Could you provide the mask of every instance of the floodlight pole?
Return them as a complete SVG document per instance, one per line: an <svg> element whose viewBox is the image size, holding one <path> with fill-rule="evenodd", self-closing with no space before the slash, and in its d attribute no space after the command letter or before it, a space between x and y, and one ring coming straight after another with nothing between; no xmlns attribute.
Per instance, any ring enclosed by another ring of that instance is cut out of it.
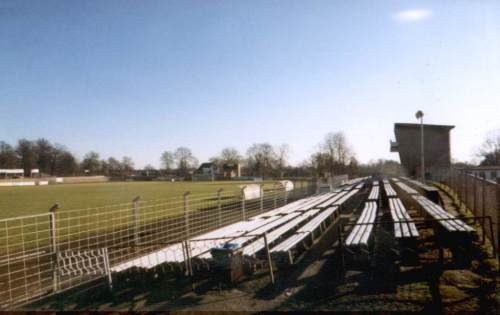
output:
<svg viewBox="0 0 500 315"><path fill-rule="evenodd" d="M420 147L421 163L421 179L424 184L425 182L425 165L424 146L424 131L423 118L424 114L423 112L419 110L416 114L416 118L421 120L420 121L420 133L421 143Z"/></svg>

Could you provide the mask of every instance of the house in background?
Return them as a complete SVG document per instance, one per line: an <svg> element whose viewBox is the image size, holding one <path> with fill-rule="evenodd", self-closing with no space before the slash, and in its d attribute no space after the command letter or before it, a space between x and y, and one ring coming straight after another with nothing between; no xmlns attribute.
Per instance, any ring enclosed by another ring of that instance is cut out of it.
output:
<svg viewBox="0 0 500 315"><path fill-rule="evenodd" d="M229 163L225 164L221 167L215 163L211 162L206 162L201 164L197 170L192 174L192 181L209 181L229 179L241 176L240 165L237 163Z"/></svg>
<svg viewBox="0 0 500 315"><path fill-rule="evenodd" d="M496 181L497 178L500 178L500 165L496 166L481 166L463 169L460 170L463 172L489 180Z"/></svg>
<svg viewBox="0 0 500 315"><path fill-rule="evenodd" d="M211 181L215 180L218 173L217 165L215 163L211 162L206 162L201 164L197 170L192 174L192 180L195 181L200 181L207 180Z"/></svg>
<svg viewBox="0 0 500 315"><path fill-rule="evenodd" d="M223 178L226 179L230 179L236 177L240 177L241 175L241 168L239 163L227 163L223 165Z"/></svg>

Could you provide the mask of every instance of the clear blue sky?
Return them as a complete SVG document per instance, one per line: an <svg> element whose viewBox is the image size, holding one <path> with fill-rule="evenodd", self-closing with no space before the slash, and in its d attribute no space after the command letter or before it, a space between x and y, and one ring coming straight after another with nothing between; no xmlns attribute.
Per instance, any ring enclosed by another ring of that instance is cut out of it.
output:
<svg viewBox="0 0 500 315"><path fill-rule="evenodd" d="M0 1L0 138L12 143L23 137L31 139L42 137L66 145L81 158L88 150L96 150L104 157L130 155L139 167L148 163L159 165L160 152L182 146L190 147L201 162L216 154L225 146L234 146L243 153L253 142L288 143L291 147L291 162L296 163L308 157L327 132L343 130L361 162L379 158L397 158L397 154L389 153L389 140L393 135L393 122L413 122L415 110L422 109L426 114L426 122L457 125L452 134L452 154L455 159L469 160L489 130L500 128L500 1L387 1L314 1Z"/></svg>

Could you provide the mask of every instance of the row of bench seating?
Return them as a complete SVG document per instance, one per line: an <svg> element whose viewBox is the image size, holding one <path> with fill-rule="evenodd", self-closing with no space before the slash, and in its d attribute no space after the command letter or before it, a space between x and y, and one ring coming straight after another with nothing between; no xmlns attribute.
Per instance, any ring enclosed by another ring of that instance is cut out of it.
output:
<svg viewBox="0 0 500 315"><path fill-rule="evenodd" d="M449 232L465 232L469 233L475 230L466 224L461 220L456 218L445 210L438 204L438 200L432 200L422 195L417 191L401 181L397 181L396 184L401 190L410 196L412 200L416 202L428 215L437 220L439 225ZM438 192L437 188L426 185L417 181L402 177L402 179L421 189L426 193L430 193L432 198L437 198Z"/></svg>
<svg viewBox="0 0 500 315"><path fill-rule="evenodd" d="M384 188L385 192L387 197L390 198L397 197L397 193L396 192L391 185L389 181L390 180L385 179L383 180Z"/></svg>
<svg viewBox="0 0 500 315"><path fill-rule="evenodd" d="M262 249L263 243L256 235L267 233L268 242L273 243L284 235L291 232L313 216L315 218L303 226L310 230L309 235L313 234L318 227L323 227L325 222L333 215L337 207L331 207L325 210L324 214L316 215L328 206L324 202L339 204L347 200L346 196L353 196L353 184L345 186L346 191L339 189L333 192L319 194L293 202L284 206L250 218L246 221L240 221L193 238L188 241L190 245L188 249L190 257L195 257L201 259L211 259L210 248L219 247L228 242L237 243L243 247L243 253L250 256L254 255ZM180 242L133 259L112 267L113 273L136 267L140 268L149 269L164 263L182 263L186 258L185 246ZM296 232L303 235L307 230L301 230ZM293 247L294 242L288 240L289 246Z"/></svg>
<svg viewBox="0 0 500 315"><path fill-rule="evenodd" d="M414 189L410 187L404 183L400 181L395 181L396 186L398 186L401 190L407 194L412 195L419 195L419 193Z"/></svg>
<svg viewBox="0 0 500 315"><path fill-rule="evenodd" d="M427 198L423 196L417 195L411 196L429 215L435 219L449 232L472 232L475 230L466 224L461 220L456 218L452 215L447 212L439 205L433 202Z"/></svg>
<svg viewBox="0 0 500 315"><path fill-rule="evenodd" d="M358 193L362 183L358 183L354 188L348 185L347 190L338 191L334 197L318 205L317 208L323 209L320 214L311 219L308 223L301 227L290 236L283 241L271 248L271 255L279 262L285 262L289 264L293 264L299 260L301 256L300 254L317 240L334 220L338 213L339 208L351 198Z"/></svg>
<svg viewBox="0 0 500 315"><path fill-rule="evenodd" d="M368 243L375 221L377 213L377 203L373 201L367 201L365 205L361 215L357 221L356 224L346 239L345 244L349 247L356 247L363 246L367 247Z"/></svg>
<svg viewBox="0 0 500 315"><path fill-rule="evenodd" d="M391 213L391 216L394 222L394 232L397 239L417 237L419 236L419 234L415 224L409 215L406 209L403 204L399 198L389 198L389 205Z"/></svg>

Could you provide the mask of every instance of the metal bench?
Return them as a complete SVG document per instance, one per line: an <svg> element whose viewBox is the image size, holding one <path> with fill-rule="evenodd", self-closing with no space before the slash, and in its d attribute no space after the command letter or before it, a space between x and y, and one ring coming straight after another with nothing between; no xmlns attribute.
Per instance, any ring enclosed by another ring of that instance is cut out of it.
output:
<svg viewBox="0 0 500 315"><path fill-rule="evenodd" d="M417 195L411 196L425 211L429 215L433 218L437 220L444 229L449 232L462 232L469 233L475 231L473 228L466 224L461 220L456 218L452 215L447 212L439 205L433 202L427 198L423 196Z"/></svg>
<svg viewBox="0 0 500 315"><path fill-rule="evenodd" d="M384 187L385 193L388 198L397 197L397 193L396 192L391 185L388 180L384 180L383 183L384 183Z"/></svg>
<svg viewBox="0 0 500 315"><path fill-rule="evenodd" d="M377 184L376 186L373 186L368 197L368 200L375 200L375 201L379 199L380 192L380 188Z"/></svg>
<svg viewBox="0 0 500 315"><path fill-rule="evenodd" d="M407 212L407 211L403 204L399 198L390 198L389 201L391 216L394 222L394 231L396 239L409 238L414 238L419 236L419 234L415 224Z"/></svg>
<svg viewBox="0 0 500 315"><path fill-rule="evenodd" d="M295 229L303 222L308 219L312 216L316 215L319 211L318 209L314 209L303 213L299 216L276 229L266 234L268 244L272 243L278 239L284 237L286 234ZM256 254L265 247L263 236L259 238L252 242L246 245L243 249L243 255L248 256L252 256Z"/></svg>
<svg viewBox="0 0 500 315"><path fill-rule="evenodd" d="M440 200L439 191L436 187L430 186L419 181L410 179L405 177L401 177L407 182L420 193L424 196L425 196L432 201L436 203L440 203Z"/></svg>
<svg viewBox="0 0 500 315"><path fill-rule="evenodd" d="M340 198L334 201L331 205L336 206L341 206L346 202L352 197L358 193L359 191L359 189L355 189L345 194Z"/></svg>
<svg viewBox="0 0 500 315"><path fill-rule="evenodd" d="M377 206L376 202L370 201L371 202L366 202L363 210L361 215L356 224L347 238L345 242L347 247L356 247L361 246L368 247L368 244L376 217L377 213Z"/></svg>
<svg viewBox="0 0 500 315"><path fill-rule="evenodd" d="M322 209L330 207L330 206L336 202L341 198L349 192L347 191L341 191L337 193L336 193L333 197L321 203L316 205L316 207Z"/></svg>
<svg viewBox="0 0 500 315"><path fill-rule="evenodd" d="M396 186L400 188L401 190L410 195L419 195L419 192L400 181L396 181L398 182L395 182Z"/></svg>
<svg viewBox="0 0 500 315"><path fill-rule="evenodd" d="M332 207L323 211L296 231L293 235L278 244L271 249L271 253L276 260L280 262L285 262L292 264L296 262L300 259L299 254L304 251L317 240L316 234L319 234L318 239L328 227L334 221L333 217L339 207Z"/></svg>

